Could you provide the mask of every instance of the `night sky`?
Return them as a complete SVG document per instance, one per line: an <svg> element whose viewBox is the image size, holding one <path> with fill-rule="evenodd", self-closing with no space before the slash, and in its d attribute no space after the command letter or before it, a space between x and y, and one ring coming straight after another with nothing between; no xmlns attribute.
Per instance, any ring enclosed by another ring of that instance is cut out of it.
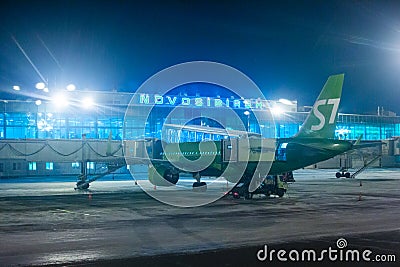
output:
<svg viewBox="0 0 400 267"><path fill-rule="evenodd" d="M301 105L312 105L329 74L345 73L345 82L340 113L375 113L378 105L400 114L400 1L275 1L179 1L7 1L0 2L0 89L3 93L11 90L12 85L17 84L27 91L34 91L34 84L41 79L19 48L16 42L21 46L43 76L50 83L50 90L63 87L72 82L76 84L78 89L133 91L152 75L166 67L179 63L196 60L216 61L235 67L249 76L262 90L268 99L297 99Z"/></svg>

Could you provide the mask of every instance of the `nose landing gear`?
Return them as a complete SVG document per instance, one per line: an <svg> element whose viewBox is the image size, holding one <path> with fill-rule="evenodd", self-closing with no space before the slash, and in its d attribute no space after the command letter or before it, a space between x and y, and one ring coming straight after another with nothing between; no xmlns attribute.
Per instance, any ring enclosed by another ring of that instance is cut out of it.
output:
<svg viewBox="0 0 400 267"><path fill-rule="evenodd" d="M197 179L195 180L197 181L193 183L193 191L198 192L205 192L207 189L207 184L204 182L199 181L201 180L201 175L198 173L197 173L193 175L193 178Z"/></svg>

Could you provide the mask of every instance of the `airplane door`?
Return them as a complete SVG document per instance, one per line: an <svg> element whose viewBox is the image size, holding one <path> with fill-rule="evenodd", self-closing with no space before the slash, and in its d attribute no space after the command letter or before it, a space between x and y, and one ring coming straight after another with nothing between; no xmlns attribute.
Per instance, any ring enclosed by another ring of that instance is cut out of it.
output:
<svg viewBox="0 0 400 267"><path fill-rule="evenodd" d="M236 139L223 139L222 142L223 162L237 162L238 160L238 139L234 138Z"/></svg>

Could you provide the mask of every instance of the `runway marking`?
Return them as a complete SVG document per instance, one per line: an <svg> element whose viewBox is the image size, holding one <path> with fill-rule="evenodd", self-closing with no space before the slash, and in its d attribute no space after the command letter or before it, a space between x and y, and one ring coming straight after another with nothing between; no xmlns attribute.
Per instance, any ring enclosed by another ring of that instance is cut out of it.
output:
<svg viewBox="0 0 400 267"><path fill-rule="evenodd" d="M64 209L60 209L58 208L50 212L55 213L61 213L76 214L81 214L85 216L95 216L97 215L93 215L88 213L81 213L77 212Z"/></svg>
<svg viewBox="0 0 400 267"><path fill-rule="evenodd" d="M74 211L70 211L65 209L61 209L57 208L57 209L54 210L56 211L66 213L76 213Z"/></svg>

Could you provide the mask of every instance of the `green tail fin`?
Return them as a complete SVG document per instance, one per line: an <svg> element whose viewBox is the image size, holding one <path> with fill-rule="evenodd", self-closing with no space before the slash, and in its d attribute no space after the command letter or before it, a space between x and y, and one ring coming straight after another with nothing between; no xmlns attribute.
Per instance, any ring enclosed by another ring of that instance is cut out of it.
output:
<svg viewBox="0 0 400 267"><path fill-rule="evenodd" d="M340 101L341 96L344 77L344 74L340 74L338 75L334 75L329 77L313 107L298 133L294 136L301 138L333 138L335 132L338 109Z"/></svg>

